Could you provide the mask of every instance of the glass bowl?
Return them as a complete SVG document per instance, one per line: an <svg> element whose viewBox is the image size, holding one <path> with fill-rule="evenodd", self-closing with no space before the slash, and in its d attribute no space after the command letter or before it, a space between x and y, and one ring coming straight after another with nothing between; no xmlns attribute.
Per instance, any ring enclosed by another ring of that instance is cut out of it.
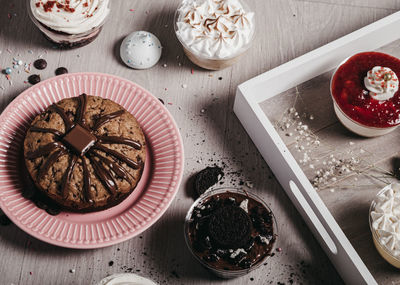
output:
<svg viewBox="0 0 400 285"><path fill-rule="evenodd" d="M389 263L393 266L400 269L400 259L393 255L384 245L380 243L379 239L379 235L372 225L373 223L371 216L371 212L375 210L376 204L376 198L382 194L383 193L391 189L392 185L388 185L381 190L376 194L375 198L372 202L369 211L369 225L372 235L374 244L377 250L382 257Z"/></svg>
<svg viewBox="0 0 400 285"><path fill-rule="evenodd" d="M336 100L333 94L333 81L336 74L340 67L348 61L348 60L354 56L354 55L347 58L340 63L335 70L332 75L330 82L330 91L334 106L334 110L337 117L342 124L349 130L361 136L366 137L375 137L387 134L394 130L399 126L383 127L382 128L369 126L360 123L356 121L350 117L341 109L340 104Z"/></svg>
<svg viewBox="0 0 400 285"><path fill-rule="evenodd" d="M54 30L47 26L41 23L33 14L31 7L31 0L26 0L28 13L29 16L32 21L41 32L44 37L58 48L63 49L69 49L78 48L86 45L90 43L96 39L100 33L110 14L110 12L99 25L85 32L80 33L76 34L71 34L59 31ZM111 6L111 0L108 3L109 10Z"/></svg>
<svg viewBox="0 0 400 285"><path fill-rule="evenodd" d="M210 190L206 192L197 199L192 205L188 211L185 219L184 228L184 235L187 247L192 254L198 262L211 272L217 276L225 279L239 277L245 275L254 270L258 268L270 257L276 246L276 241L278 234L278 228L276 219L273 213L269 207L261 198L254 194L250 192L241 189L235 188L219 188L214 190ZM255 263L246 269L231 270L227 270L216 268L212 266L196 254L193 248L192 243L189 236L190 225L192 221L191 217L196 206L208 201L212 196L216 196L219 194L224 194L226 193L231 193L235 195L241 195L253 200L259 203L263 207L271 213L272 219L274 237L275 239L272 245L271 249L268 254L266 254Z"/></svg>
<svg viewBox="0 0 400 285"><path fill-rule="evenodd" d="M180 15L179 9L183 6L183 1L177 9L174 16L174 28L176 36L181 44L186 55L193 63L200 67L210 70L221 70L226 68L238 62L242 55L244 55L249 49L251 47L255 37L256 32L255 25L255 15L253 18L253 26L252 33L250 37L250 41L245 45L240 48L239 50L228 57L221 58L216 56L212 57L199 53L190 48L180 36L178 32L178 27L177 23ZM239 1L242 5L244 10L248 12L254 12L245 1L241 0Z"/></svg>

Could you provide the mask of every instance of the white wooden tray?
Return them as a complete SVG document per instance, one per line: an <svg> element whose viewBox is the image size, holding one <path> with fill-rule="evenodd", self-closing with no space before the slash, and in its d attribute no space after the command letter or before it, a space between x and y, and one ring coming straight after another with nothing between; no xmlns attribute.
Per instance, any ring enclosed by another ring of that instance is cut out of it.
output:
<svg viewBox="0 0 400 285"><path fill-rule="evenodd" d="M254 78L238 86L234 106L234 111L291 200L294 204L345 282L349 284L378 284L347 238L287 147L260 105L263 102L305 82L333 69L346 58L358 52L375 50L396 40L400 39L400 11L330 43Z"/></svg>

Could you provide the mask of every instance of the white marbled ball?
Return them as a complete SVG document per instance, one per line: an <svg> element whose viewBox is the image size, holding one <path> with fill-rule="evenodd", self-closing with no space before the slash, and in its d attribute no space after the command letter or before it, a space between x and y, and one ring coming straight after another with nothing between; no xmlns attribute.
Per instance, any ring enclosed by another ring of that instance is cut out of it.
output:
<svg viewBox="0 0 400 285"><path fill-rule="evenodd" d="M159 60L161 56L162 51L162 47L160 42L156 36L151 33L144 31L136 31L127 36L123 41L121 45L120 52L121 58L126 65L132 68L137 69L146 69L150 68L156 64Z"/></svg>

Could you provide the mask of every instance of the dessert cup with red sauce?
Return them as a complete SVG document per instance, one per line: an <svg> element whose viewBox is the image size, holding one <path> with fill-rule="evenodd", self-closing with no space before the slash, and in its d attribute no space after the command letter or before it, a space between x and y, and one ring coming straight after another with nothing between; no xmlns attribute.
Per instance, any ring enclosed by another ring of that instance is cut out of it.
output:
<svg viewBox="0 0 400 285"><path fill-rule="evenodd" d="M338 118L345 127L356 134L366 137L373 137L382 135L392 132L400 123L400 92L396 91L391 99L383 100L375 100L365 83L366 78L370 78L368 74L376 67L381 67L388 68L396 74L400 76L400 60L390 55L378 52L363 52L352 56L342 62L335 71L332 77L330 88L336 114Z"/></svg>

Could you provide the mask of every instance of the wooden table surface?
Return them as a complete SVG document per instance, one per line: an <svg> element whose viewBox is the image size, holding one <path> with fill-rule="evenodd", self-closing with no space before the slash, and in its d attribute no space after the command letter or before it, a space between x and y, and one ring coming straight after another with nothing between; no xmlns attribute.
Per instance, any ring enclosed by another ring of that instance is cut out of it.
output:
<svg viewBox="0 0 400 285"><path fill-rule="evenodd" d="M30 21L26 12L26 0L0 0L0 69L12 66L13 57L29 63L41 56L48 61L48 68L39 72L43 79L53 76L56 67L65 66L72 72L94 71L108 73L123 77L138 83L163 100L179 126L184 143L186 160L184 177L178 195L164 216L152 227L141 235L123 243L102 249L90 250L71 250L48 245L29 236L14 225L0 226L0 284L95 284L109 274L129 271L148 277L161 284L342 284L341 279L305 225L233 113L232 108L236 87L240 83L285 62L394 12L400 8L400 2L393 0L374 1L370 0L252 0L254 8L257 12L257 37L252 48L241 62L223 71L209 72L194 66L185 56L175 37L173 29L173 14L180 0L124 0L112 0L112 15L98 39L90 45L76 50L62 51L53 48L42 36ZM182 230L184 217L193 200L189 179L194 173L214 163L225 167L224 186L239 186L240 182L250 181L255 186L248 190L262 196L271 207L278 221L279 231L278 245L282 250L269 259L265 265L245 276L234 280L219 280L202 268L190 254L185 245ZM138 71L127 68L121 62L118 55L119 45L125 36L134 30L147 30L158 36L163 44L163 55L158 65L149 70ZM0 110L4 109L11 100L29 86L25 81L29 75L20 68L14 70L9 82L2 73L0 77ZM394 284L400 276L388 265L377 274L381 283ZM390 280L384 274L391 271Z"/></svg>

